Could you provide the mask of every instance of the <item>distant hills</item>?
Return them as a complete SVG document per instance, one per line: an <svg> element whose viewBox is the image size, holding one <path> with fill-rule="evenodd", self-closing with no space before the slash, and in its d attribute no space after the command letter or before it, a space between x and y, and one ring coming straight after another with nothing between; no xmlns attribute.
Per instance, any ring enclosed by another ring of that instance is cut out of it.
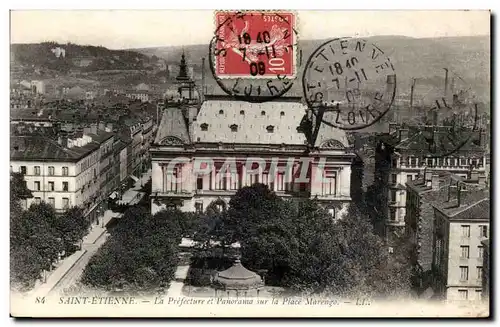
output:
<svg viewBox="0 0 500 327"><path fill-rule="evenodd" d="M208 58L208 39L207 44L179 46L172 46L119 50L112 50L98 46L77 45L72 43L62 44L47 42L36 44L11 44L11 66L14 71L20 67L21 75L30 70L40 69L58 73L52 77L60 78L72 74L76 77L80 75L97 80L120 84L122 80L130 82L131 78L126 74L134 74L134 82L155 83L159 75L163 76L165 67L171 65L178 66L183 49L189 66L193 67L195 76L199 81L201 74L201 57ZM456 88L466 88L470 86L477 98L484 103L489 103L490 95L490 36L424 38L414 38L402 36L374 36L366 39L384 50L391 58L397 71L398 97L403 97L409 94L411 79L416 77L415 98L426 102L442 93L444 86L444 68L448 68L452 73L449 80L454 77ZM298 45L302 52L303 64L318 46L327 40L299 40ZM205 70L207 89L213 93L222 92L213 79L207 59ZM300 83L296 82L289 94L298 95L302 93ZM303 67L299 67L299 77L302 73ZM101 76L101 72L107 75Z"/></svg>
<svg viewBox="0 0 500 327"><path fill-rule="evenodd" d="M399 96L409 94L411 79L416 77L415 98L421 98L425 101L436 96L441 93L444 87L444 67L461 77L456 77L455 84L457 88L465 87L464 82L472 87L472 91L481 101L489 102L490 96L490 36L452 37L426 38L414 38L402 36L373 36L365 39L375 44L382 49L390 56L397 70L398 92ZM129 49L150 56L155 56L165 59L168 64L177 64L184 49L189 66L193 66L195 73L201 74L201 57L208 58L208 43L201 45L173 46L133 49ZM309 55L322 43L327 40L299 40L298 44L302 52L303 60L305 64ZM211 74L208 61L205 69L207 86L217 88ZM300 83L295 83L293 92L300 93ZM450 83L452 77L450 73Z"/></svg>
<svg viewBox="0 0 500 327"><path fill-rule="evenodd" d="M24 67L31 67L56 71L62 73L66 73L72 70L77 70L83 72L88 72L104 70L142 70L147 69L158 60L155 58L138 52L126 50L111 50L101 46L80 45L69 43L65 44L61 44L54 42L44 42L35 44L12 44L10 48L11 52L11 64Z"/></svg>

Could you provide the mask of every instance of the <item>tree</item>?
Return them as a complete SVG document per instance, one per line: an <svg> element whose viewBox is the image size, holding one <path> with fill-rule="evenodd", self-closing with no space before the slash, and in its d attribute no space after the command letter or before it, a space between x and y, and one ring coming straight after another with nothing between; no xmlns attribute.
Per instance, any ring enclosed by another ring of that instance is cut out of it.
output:
<svg viewBox="0 0 500 327"><path fill-rule="evenodd" d="M373 229L369 221L355 206L351 206L347 216L336 220L314 200L286 201L281 199L263 185L255 185L240 190L231 200L229 209L226 216L222 216L223 236L233 237L241 243L242 262L252 270L266 270L268 283L284 286L292 290L304 293L326 294L339 296L376 295L388 295L400 290L406 285L407 275L403 267L405 260L390 258L382 239L373 233ZM216 240L221 234L212 233Z"/></svg>
<svg viewBox="0 0 500 327"><path fill-rule="evenodd" d="M72 207L66 211L63 215L57 216L55 222L55 228L63 242L66 253L70 253L74 251L76 243L82 240L88 231L89 227L89 221L85 219L82 208L76 207Z"/></svg>
<svg viewBox="0 0 500 327"><path fill-rule="evenodd" d="M108 240L91 259L84 271L82 278L84 284L111 290L117 289L151 291L166 287L170 281L174 278L177 261L177 247L180 241L184 226L182 221L186 214L179 211L163 211L153 216L146 210L140 206L131 208L125 212L120 224L116 227Z"/></svg>

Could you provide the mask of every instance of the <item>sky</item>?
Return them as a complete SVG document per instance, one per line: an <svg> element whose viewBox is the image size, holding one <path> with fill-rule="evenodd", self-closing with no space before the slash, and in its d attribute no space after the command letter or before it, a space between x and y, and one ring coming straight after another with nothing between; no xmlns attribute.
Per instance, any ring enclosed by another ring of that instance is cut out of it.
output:
<svg viewBox="0 0 500 327"><path fill-rule="evenodd" d="M119 49L197 44L208 44L213 35L214 25L213 11L209 10L16 10L11 12L11 43L36 43L44 41L69 42L90 45L99 45L113 49ZM347 36L356 37L365 37L377 35L399 35L418 38L429 37L490 35L490 13L486 11L334 11L317 10L319 11L297 11L299 37L303 39L322 39Z"/></svg>

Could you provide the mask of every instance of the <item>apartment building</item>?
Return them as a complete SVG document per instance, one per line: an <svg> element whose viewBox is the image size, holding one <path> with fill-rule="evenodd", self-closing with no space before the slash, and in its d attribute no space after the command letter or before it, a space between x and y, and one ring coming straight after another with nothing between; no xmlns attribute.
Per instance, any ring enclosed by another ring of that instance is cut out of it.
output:
<svg viewBox="0 0 500 327"><path fill-rule="evenodd" d="M91 221L96 221L99 214L98 207L105 195L101 190L101 154L114 134L101 131L97 134L91 134L75 133L68 135L61 132L57 138L42 134L16 135L11 137L11 171L23 173L28 188L33 193L33 198L27 199L25 203L26 209L33 203L45 202L53 206L57 212L61 213L73 206L83 207L85 216Z"/></svg>
<svg viewBox="0 0 500 327"><path fill-rule="evenodd" d="M457 181L450 184L448 188L448 199L442 203L433 203L434 213L433 258L432 269L434 277L434 291L439 298L448 301L480 301L482 297L482 289L484 248L483 241L489 238L490 226L490 195L488 189L476 190L467 188L466 182Z"/></svg>

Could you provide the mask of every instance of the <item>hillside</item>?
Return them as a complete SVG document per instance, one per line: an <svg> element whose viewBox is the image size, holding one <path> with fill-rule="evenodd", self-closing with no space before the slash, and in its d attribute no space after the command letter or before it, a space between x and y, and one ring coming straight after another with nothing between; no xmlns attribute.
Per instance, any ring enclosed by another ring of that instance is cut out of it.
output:
<svg viewBox="0 0 500 327"><path fill-rule="evenodd" d="M376 36L365 39L376 44L390 56L397 70L398 86L398 95L409 94L411 78L418 78L415 90L415 97L421 99L426 102L440 93L443 87L444 72L443 68L447 68L459 75L472 89L475 95L484 102L489 102L490 94L490 36L424 38L415 38L400 36ZM201 57L208 58L208 44L201 45L190 45L182 47L163 47L136 49L132 50L151 56L155 56L165 59L168 64L177 64L183 49L186 53L186 57L189 65L193 66L196 74L201 74ZM299 40L299 46L302 51L304 63L310 54L325 40ZM216 84L211 75L210 69L207 64L205 68L208 89L217 90ZM295 83L292 92L300 94L300 83ZM457 76L456 81L456 87L463 87Z"/></svg>
<svg viewBox="0 0 500 327"><path fill-rule="evenodd" d="M15 66L30 67L41 69L51 70L62 73L68 72L72 70L77 70L83 72L91 72L105 70L143 70L149 68L158 60L141 53L129 50L112 50L99 46L77 45L72 43L60 44L53 42L44 42L35 44L12 44L10 48L11 52L11 64Z"/></svg>

